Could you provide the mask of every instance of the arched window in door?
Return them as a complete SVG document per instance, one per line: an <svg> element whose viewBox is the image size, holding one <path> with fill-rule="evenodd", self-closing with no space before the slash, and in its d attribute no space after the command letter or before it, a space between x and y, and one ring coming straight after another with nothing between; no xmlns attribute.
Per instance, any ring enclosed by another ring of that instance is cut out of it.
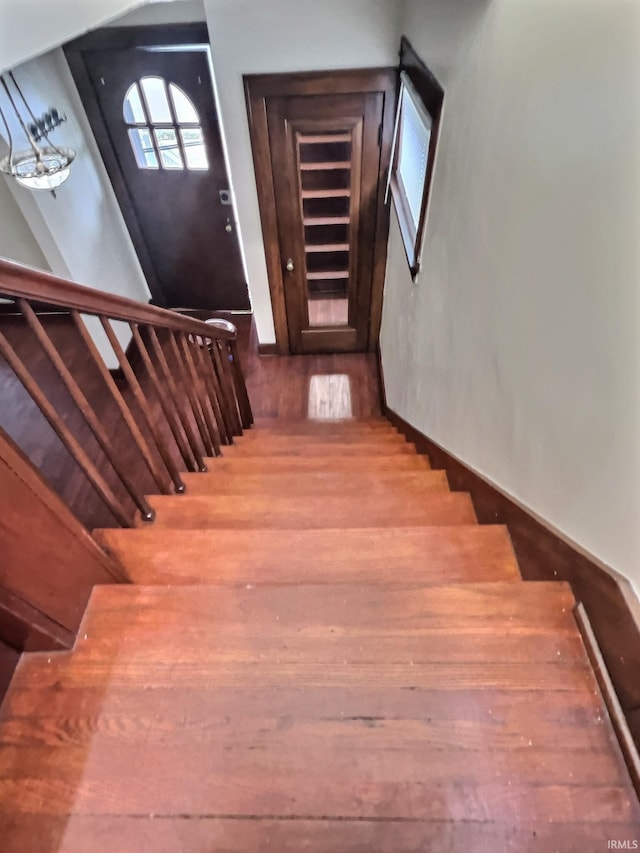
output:
<svg viewBox="0 0 640 853"><path fill-rule="evenodd" d="M139 169L192 170L207 170L209 166L199 115L192 102L182 89L173 83L167 84L163 77L147 76L130 86L124 98L123 114L133 152Z"/></svg>

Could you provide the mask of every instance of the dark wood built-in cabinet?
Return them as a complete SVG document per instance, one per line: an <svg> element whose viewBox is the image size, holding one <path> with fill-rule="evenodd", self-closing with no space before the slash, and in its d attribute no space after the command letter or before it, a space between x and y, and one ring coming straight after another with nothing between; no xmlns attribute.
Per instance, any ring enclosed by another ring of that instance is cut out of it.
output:
<svg viewBox="0 0 640 853"><path fill-rule="evenodd" d="M384 189L392 138L396 75L393 69L256 76L245 78L256 172L278 346L281 352L363 351L376 346L379 331L388 227L388 211L384 203Z"/></svg>

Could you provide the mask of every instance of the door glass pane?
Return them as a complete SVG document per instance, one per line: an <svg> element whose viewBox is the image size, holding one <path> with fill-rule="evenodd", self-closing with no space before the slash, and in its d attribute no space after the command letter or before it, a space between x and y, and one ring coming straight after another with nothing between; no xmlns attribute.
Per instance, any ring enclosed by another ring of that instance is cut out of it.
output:
<svg viewBox="0 0 640 853"><path fill-rule="evenodd" d="M328 326L344 326L348 325L348 298L334 296L330 298L310 298L308 306L309 314L309 327Z"/></svg>
<svg viewBox="0 0 640 853"><path fill-rule="evenodd" d="M174 84L170 84L169 88L177 120L179 124L199 124L199 116L192 102L182 90Z"/></svg>
<svg viewBox="0 0 640 853"><path fill-rule="evenodd" d="M349 325L349 304L352 258L351 243L351 133L342 131L298 135L300 173L306 262L307 297L309 327L343 327Z"/></svg>
<svg viewBox="0 0 640 853"><path fill-rule="evenodd" d="M155 136L159 150L162 166L166 169L184 169L175 129L169 128L154 129Z"/></svg>
<svg viewBox="0 0 640 853"><path fill-rule="evenodd" d="M140 169L158 169L159 165L148 127L141 128L129 129L128 133L137 164Z"/></svg>
<svg viewBox="0 0 640 853"><path fill-rule="evenodd" d="M127 124L146 124L146 119L142 104L138 86L135 82L129 89L125 97L123 108L124 115L124 119Z"/></svg>
<svg viewBox="0 0 640 853"><path fill-rule="evenodd" d="M204 170L208 169L208 161L201 128L181 128L180 132L187 168L193 170Z"/></svg>
<svg viewBox="0 0 640 853"><path fill-rule="evenodd" d="M167 96L165 84L163 79L159 77L145 77L140 81L151 122L155 124L162 123L172 123L172 117Z"/></svg>

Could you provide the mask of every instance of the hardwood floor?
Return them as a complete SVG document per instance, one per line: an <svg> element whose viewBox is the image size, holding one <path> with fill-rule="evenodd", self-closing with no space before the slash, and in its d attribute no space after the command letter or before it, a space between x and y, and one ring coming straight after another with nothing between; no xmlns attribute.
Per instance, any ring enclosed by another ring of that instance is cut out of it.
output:
<svg viewBox="0 0 640 853"><path fill-rule="evenodd" d="M639 803L579 630L568 584L523 582L505 526L478 524L468 493L449 491L447 479L380 417L375 360L368 355L257 358L249 321L243 319L242 356L257 420L254 428L209 462L207 473L186 475L187 494L153 496L157 517L153 525L97 530L95 536L132 583L95 587L72 651L23 654L0 710L0 852L6 853L251 853L255 851L335 853L460 853L596 853L640 838ZM44 431L29 426L22 440L50 448ZM102 406L98 384L94 385L94 406ZM57 460L43 459L55 475Z"/></svg>
<svg viewBox="0 0 640 853"><path fill-rule="evenodd" d="M283 420L297 420L310 418L310 391L314 377L343 376L347 379L341 386L348 388L350 413L345 413L344 403L336 399L335 386L328 382L323 383L326 393L326 415L329 419L333 417L352 417L356 419L377 418L381 416L377 361L375 354L371 353L259 357L255 327L248 315L224 315L237 324L240 336L240 353L255 418L277 418ZM312 408L322 407L322 399L311 398ZM321 395L323 382L317 383Z"/></svg>
<svg viewBox="0 0 640 853"><path fill-rule="evenodd" d="M640 813L571 613L572 595L564 584L495 583L442 588L402 584L268 585L259 583L210 587L103 587L96 590L74 652L31 656L20 665L0 717L0 831L4 853L185 850L189 852L270 850L362 851L437 850L580 852L606 849L607 839L635 838Z"/></svg>

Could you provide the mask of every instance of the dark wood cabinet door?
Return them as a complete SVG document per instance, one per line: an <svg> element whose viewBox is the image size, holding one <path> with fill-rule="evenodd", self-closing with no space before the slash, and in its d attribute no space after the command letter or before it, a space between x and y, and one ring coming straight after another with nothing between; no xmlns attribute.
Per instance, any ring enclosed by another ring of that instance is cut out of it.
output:
<svg viewBox="0 0 640 853"><path fill-rule="evenodd" d="M83 99L94 97L94 109L88 111L90 117L97 114L99 127L93 127L145 272L151 268L157 287L156 301L169 307L216 309L249 309L250 305L232 207L228 180L206 49L153 49L148 47L114 48L83 50L82 57L91 87L83 88Z"/></svg>
<svg viewBox="0 0 640 853"><path fill-rule="evenodd" d="M280 254L291 351L295 353L360 351L368 348L371 297L381 157L380 144L385 95L379 91L367 93L271 97L266 102Z"/></svg>

